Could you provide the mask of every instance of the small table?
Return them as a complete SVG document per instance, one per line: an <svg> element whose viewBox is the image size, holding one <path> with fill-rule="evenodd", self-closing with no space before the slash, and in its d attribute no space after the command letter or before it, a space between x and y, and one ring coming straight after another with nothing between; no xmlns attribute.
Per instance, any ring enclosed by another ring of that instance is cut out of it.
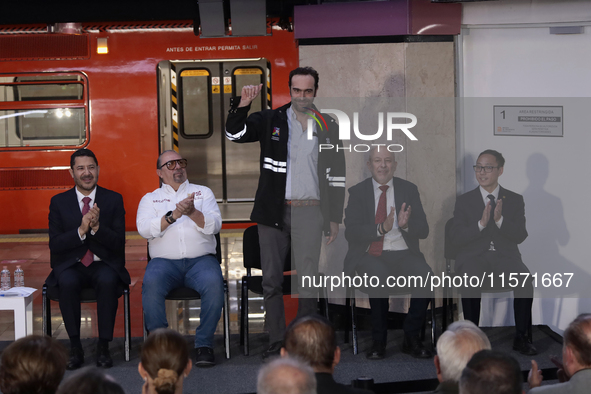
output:
<svg viewBox="0 0 591 394"><path fill-rule="evenodd" d="M14 310L15 340L17 340L28 335L33 334L33 293L25 297L23 296L4 296L0 297L0 310Z"/></svg>

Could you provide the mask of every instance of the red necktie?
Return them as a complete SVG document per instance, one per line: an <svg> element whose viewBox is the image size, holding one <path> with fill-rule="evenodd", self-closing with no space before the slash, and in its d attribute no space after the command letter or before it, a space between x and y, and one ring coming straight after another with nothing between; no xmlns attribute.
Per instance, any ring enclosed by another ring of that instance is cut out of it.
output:
<svg viewBox="0 0 591 394"><path fill-rule="evenodd" d="M86 254L82 257L81 262L87 267L93 262L94 258L94 257L93 253L89 250L87 250ZM82 214L83 216L90 211L90 203L91 199L88 197L84 197L82 200L84 204L83 208L82 209Z"/></svg>
<svg viewBox="0 0 591 394"><path fill-rule="evenodd" d="M379 187L382 191L379 200L376 212L375 219L375 224L383 223L387 217L386 200L386 191L390 186L384 185ZM368 253L374 256L381 256L383 247L383 242L384 236L381 236L379 240L371 243Z"/></svg>

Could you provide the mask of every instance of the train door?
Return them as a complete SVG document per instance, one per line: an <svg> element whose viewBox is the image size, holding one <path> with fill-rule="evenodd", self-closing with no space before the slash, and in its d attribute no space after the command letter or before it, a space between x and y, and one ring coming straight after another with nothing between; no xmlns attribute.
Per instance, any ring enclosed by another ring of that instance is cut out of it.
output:
<svg viewBox="0 0 591 394"><path fill-rule="evenodd" d="M189 161L187 171L190 182L205 185L212 189L218 201L228 205L253 201L258 182L259 172L259 143L238 144L225 140L225 122L229 107L230 98L234 95L239 95L243 86L263 83L263 90L258 100L253 101L250 112L272 107L269 91L270 71L266 58L211 61L163 61L159 63L158 71L159 79L159 108L160 142L161 150L174 149ZM224 220L231 220L236 218L224 216L224 208L221 207Z"/></svg>

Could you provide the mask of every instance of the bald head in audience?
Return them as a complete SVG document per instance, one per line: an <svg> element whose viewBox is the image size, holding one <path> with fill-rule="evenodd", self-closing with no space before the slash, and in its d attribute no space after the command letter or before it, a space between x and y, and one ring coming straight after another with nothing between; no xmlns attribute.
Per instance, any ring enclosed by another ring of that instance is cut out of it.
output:
<svg viewBox="0 0 591 394"><path fill-rule="evenodd" d="M316 380L312 368L305 364L295 359L289 358L279 358L264 366L259 372L257 382L257 394L316 394Z"/></svg>
<svg viewBox="0 0 591 394"><path fill-rule="evenodd" d="M474 354L463 371L460 380L460 394L523 394L523 380L520 367L517 361L512 357L501 352L489 350L482 350Z"/></svg>
<svg viewBox="0 0 591 394"><path fill-rule="evenodd" d="M490 341L486 335L475 324L467 320L452 323L442 335L437 342L437 354L434 358L434 362L439 382L448 382L448 385L455 386L456 391L463 370L473 355L477 352L484 349L491 349Z"/></svg>

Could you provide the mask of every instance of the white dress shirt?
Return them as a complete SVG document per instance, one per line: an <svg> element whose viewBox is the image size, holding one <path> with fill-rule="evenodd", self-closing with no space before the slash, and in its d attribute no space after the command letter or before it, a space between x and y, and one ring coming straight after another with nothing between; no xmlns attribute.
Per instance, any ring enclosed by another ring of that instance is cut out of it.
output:
<svg viewBox="0 0 591 394"><path fill-rule="evenodd" d="M392 179L385 185L389 186L386 192L386 212L388 216L392 208L394 207L395 211L393 228L389 232L384 235L383 246L382 250L387 251L392 251L407 250L408 247L402 235L400 227L398 226L396 209L401 209L395 206L395 202L393 182ZM372 178L375 202L375 211L377 214L378 203L383 190L379 189L381 185ZM378 235L380 235L378 231Z"/></svg>
<svg viewBox="0 0 591 394"><path fill-rule="evenodd" d="M215 234L220 231L222 222L221 214L213 193L208 187L192 184L187 180L175 191L171 186L164 184L153 192L147 194L141 199L138 209L136 222L139 234L149 240L149 251L152 258L178 259L199 257L208 254L216 254L216 248ZM199 227L192 219L187 216L183 215L163 231L161 229L161 219L166 213L175 209L177 203L188 197L191 193L195 193L194 200L195 208L203 213L205 223L203 228Z"/></svg>
<svg viewBox="0 0 591 394"><path fill-rule="evenodd" d="M76 187L75 190L81 212L82 212L84 206L84 202L82 201L84 197L90 197L89 206L91 209L94 205L96 200L95 199L97 187L95 186L92 192L87 196L83 195ZM82 235L78 232L81 241L84 241L86 238L86 233ZM101 261L99 257L98 256L93 254L93 261ZM94 230L90 229L91 236L95 234ZM100 216L99 218L99 227L100 225Z"/></svg>
<svg viewBox="0 0 591 394"><path fill-rule="evenodd" d="M481 186L479 188L482 195L485 206L486 208L486 206L490 200L487 195L493 195L495 199L495 203L499 202L498 201L498 197L500 189L500 185L496 185L498 186L492 191L494 192L490 193L487 191ZM502 225L503 219L502 215L498 222L495 222L495 223L499 229ZM479 230L481 231L486 227L481 225L480 221L479 219L478 224ZM493 212L491 208L490 216L494 216L494 210Z"/></svg>

